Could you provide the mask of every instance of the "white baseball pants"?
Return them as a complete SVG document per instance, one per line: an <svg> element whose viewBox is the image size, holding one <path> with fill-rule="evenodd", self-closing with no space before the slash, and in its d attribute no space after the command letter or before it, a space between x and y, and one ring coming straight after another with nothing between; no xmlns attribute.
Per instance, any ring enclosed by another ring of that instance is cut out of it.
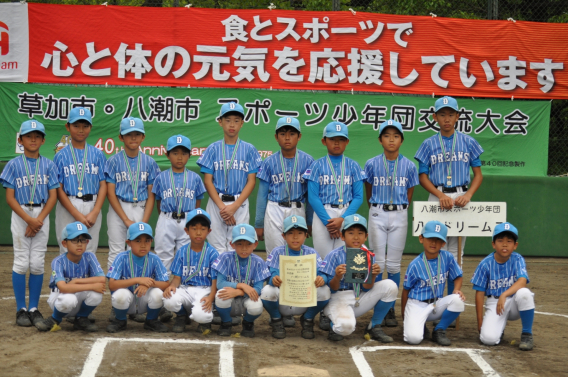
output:
<svg viewBox="0 0 568 377"><path fill-rule="evenodd" d="M207 240L212 247L213 247L220 253L233 250L229 243L232 241L232 232L233 226L226 225L221 216L219 208L212 199L207 201L206 211L211 215L211 233L207 236ZM237 224L243 224L241 223L249 224L250 217L249 212L249 202L247 198L234 215ZM226 206L235 202L224 202Z"/></svg>
<svg viewBox="0 0 568 377"><path fill-rule="evenodd" d="M44 223L39 232L33 237L26 237L25 234L28 224L14 212L12 212L11 221L11 230L13 241L14 254L13 271L19 274L25 275L29 269L31 274L40 275L44 273L44 264L49 234L50 225L49 216L45 218ZM28 207L20 206L32 217L37 218L43 209L43 207L32 207L32 211L28 211Z"/></svg>
<svg viewBox="0 0 568 377"><path fill-rule="evenodd" d="M65 254L68 250L61 245L62 238L61 237L63 229L70 223L77 221L63 206L58 200L56 207L55 223L56 227L56 235L58 243L60 247L60 254ZM99 212L95 224L90 228L87 229L92 238L87 245L86 251L89 252L96 253L99 241L99 235L102 219L102 213ZM97 199L97 195L93 195L93 200L89 202L85 202L79 198L72 196L68 197L74 207L81 213L85 215L89 214L93 209Z"/></svg>
<svg viewBox="0 0 568 377"><path fill-rule="evenodd" d="M50 293L48 300L49 306L53 311L55 307L60 313L66 313L70 317L74 317L79 311L83 302L89 306L97 306L101 304L103 296L102 294L94 291L85 291L81 292L64 294L57 290Z"/></svg>
<svg viewBox="0 0 568 377"><path fill-rule="evenodd" d="M384 211L381 204L375 207L371 206L369 212L369 227L368 231L369 235L369 245L375 254L375 260L381 269L381 275L385 268L385 258L386 260L386 270L388 273L395 274L400 272L402 255L405 247L408 223L408 217L407 210Z"/></svg>
<svg viewBox="0 0 568 377"><path fill-rule="evenodd" d="M250 315L254 316L261 315L263 311L263 306L262 302L260 298L256 302L252 300L248 297L238 297L225 300L219 298L219 293L222 289L217 292L215 300L215 305L220 308L225 309L231 307L231 317L239 316L244 315L248 312Z"/></svg>
<svg viewBox="0 0 568 377"><path fill-rule="evenodd" d="M176 251L180 249L183 245L190 243L190 239L185 230L186 219L180 219L179 224L177 219L173 219L171 212L167 213L161 212L158 219L156 227L154 243L154 251L160 258L170 275L170 268L174 258Z"/></svg>
<svg viewBox="0 0 568 377"><path fill-rule="evenodd" d="M325 225L317 215L318 214L314 212L312 228L312 232L314 248L318 253L322 259L333 250L345 244L340 238L336 239L332 239ZM337 218L342 216L347 209L348 205L342 209L336 208L332 208L330 204L325 204L324 207L330 218Z"/></svg>
<svg viewBox="0 0 568 377"><path fill-rule="evenodd" d="M201 299L211 293L211 287L207 286L194 286L180 285L172 295L170 298L163 298L164 307L168 310L176 313L180 311L183 305L187 313L191 313L190 318L198 323L204 324L211 323L213 319L213 312L205 312L202 306Z"/></svg>
<svg viewBox="0 0 568 377"><path fill-rule="evenodd" d="M111 303L114 308L121 310L128 310L127 314L147 313L147 308L154 309L160 309L163 305L163 292L161 289L153 287L154 288L149 288L145 295L141 297L137 297L128 289L122 288L112 293Z"/></svg>
<svg viewBox="0 0 568 377"><path fill-rule="evenodd" d="M267 255L270 255L273 249L279 246L284 246L286 243L282 236L284 219L293 215L305 217L305 206L303 202L302 208L288 208L279 206L277 202L268 201L264 219L264 236Z"/></svg>
<svg viewBox="0 0 568 377"><path fill-rule="evenodd" d="M120 253L130 249L130 247L126 245L127 231L128 229L124 223L117 214L110 204L107 216L107 221L108 231L107 229L109 251L108 258L108 263L107 270L111 266L116 256ZM134 207L133 203L124 202L119 199L119 202L123 210L129 219L134 222L140 222L142 221L146 205L146 201L142 201L138 202L136 207Z"/></svg>
<svg viewBox="0 0 568 377"><path fill-rule="evenodd" d="M267 301L275 302L279 301L279 288L267 284L262 290L260 298ZM308 307L293 307L289 306L279 305L279 310L281 314L285 316L294 315L302 315L307 311ZM325 301L330 299L331 295L330 289L328 285L325 285L316 289L317 295L317 301Z"/></svg>
<svg viewBox="0 0 568 377"><path fill-rule="evenodd" d="M442 249L449 251L454 257L457 263L458 249L458 237L446 237L447 241L445 247ZM445 195L455 200L458 196L463 196L466 192L462 191L461 187L458 187L458 192L454 193L445 193ZM463 259L464 251L465 247L466 237L462 237L461 247L462 265L463 263ZM439 203L439 199L431 193L428 199L430 201L434 201Z"/></svg>

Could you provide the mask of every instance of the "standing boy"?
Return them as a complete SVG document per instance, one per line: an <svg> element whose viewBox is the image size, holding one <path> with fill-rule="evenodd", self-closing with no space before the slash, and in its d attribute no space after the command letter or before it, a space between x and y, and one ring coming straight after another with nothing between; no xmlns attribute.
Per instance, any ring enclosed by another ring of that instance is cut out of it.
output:
<svg viewBox="0 0 568 377"><path fill-rule="evenodd" d="M234 102L223 104L217 120L224 133L223 139L212 144L207 148L197 162L204 176L204 183L210 197L206 209L211 216L212 230L208 237L208 242L220 253L231 250L231 233L234 226L239 223L249 223L249 203L248 199L254 188L258 169L262 161L257 150L253 145L240 140L239 132L244 124L244 111L241 105Z"/></svg>
<svg viewBox="0 0 568 377"><path fill-rule="evenodd" d="M476 292L475 298L478 328L481 342L487 345L494 345L499 344L503 336L507 320L516 320L521 319L522 325L521 341L518 348L527 351L533 349L533 341L532 328L535 310L534 295L526 286L529 280L525 262L523 257L515 251L518 246L518 230L511 224L506 222L497 225L494 230L492 245L495 252L483 259L476 269L471 281ZM484 302L486 295L488 301Z"/></svg>
<svg viewBox="0 0 568 377"><path fill-rule="evenodd" d="M86 225L92 238L87 247L87 251L95 253L97 249L102 216L100 212L106 197L107 189L104 172L106 160L101 151L86 142L92 128L92 120L91 113L87 108L77 107L70 111L68 121L65 126L70 135L71 142L54 156L54 162L59 170L59 181L61 185L57 190L59 202L56 207L56 234L60 248L60 254L66 253L66 249L62 245L61 235L65 226L71 222L78 221Z"/></svg>
<svg viewBox="0 0 568 377"><path fill-rule="evenodd" d="M315 160L311 156L302 151L297 149L297 145L302 136L298 119L291 117L282 117L277 121L275 138L280 146L281 150L265 159L262 164L257 175L260 181L260 185L257 195L257 204L255 226L259 241L264 240L267 254L271 253L274 248L287 244L282 236L284 219L292 215L308 218L308 224L312 223L313 210L306 210L307 183L302 176ZM311 234L311 224L308 229L308 234Z"/></svg>
<svg viewBox="0 0 568 377"><path fill-rule="evenodd" d="M435 112L432 117L438 124L440 131L423 142L414 157L419 163L419 180L424 189L430 193L428 201L439 201L441 208L450 209L454 206L463 207L468 204L474 194L479 188L482 182L481 163L479 158L483 150L477 141L471 137L455 130L455 125L459 118L459 110L457 102L454 98L445 96L435 101ZM458 237L448 237L447 249L457 261L458 251ZM461 250L459 251L463 257L466 238L462 236ZM453 282L448 282L448 294L454 291ZM473 172L474 177L470 185L470 166Z"/></svg>
<svg viewBox="0 0 568 377"><path fill-rule="evenodd" d="M119 253L125 251L126 235L129 226L136 222L143 222L148 223L153 209L155 196L152 192L154 181L160 170L154 160L139 150L141 144L145 138L145 131L142 119L129 117L121 120L119 138L124 144L124 149L107 160L105 168L109 205L109 209L107 217L109 253L108 258L108 269Z"/></svg>
<svg viewBox="0 0 568 377"><path fill-rule="evenodd" d="M412 200L414 188L418 183L418 176L415 164L398 152L404 140L402 125L398 121L388 120L379 125L379 141L383 147L384 153L368 160L365 165L366 180L365 184L367 200L369 207L369 245L375 254L376 260L382 271L387 270L388 277L400 287L400 275L401 261L406 241L408 221L408 215L407 210ZM398 326L393 305L385 318L385 325L389 327ZM379 279L383 276L381 272Z"/></svg>
<svg viewBox="0 0 568 377"><path fill-rule="evenodd" d="M45 140L45 128L43 124L35 120L29 120L22 123L18 140L24 149L24 153L8 162L0 176L0 181L6 190L6 201L12 210L11 223L11 231L13 239L14 257L12 276L12 283L17 306L16 325L21 326L37 325L43 318L37 307L43 283L44 263L50 227L49 214L57 202L58 170L54 163L45 157L40 156L39 151ZM26 308L26 272L30 270L29 283L29 306Z"/></svg>

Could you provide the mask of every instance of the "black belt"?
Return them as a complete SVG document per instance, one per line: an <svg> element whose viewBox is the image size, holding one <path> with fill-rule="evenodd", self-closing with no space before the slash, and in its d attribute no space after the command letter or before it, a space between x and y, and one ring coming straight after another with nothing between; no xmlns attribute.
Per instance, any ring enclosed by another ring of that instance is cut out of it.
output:
<svg viewBox="0 0 568 377"><path fill-rule="evenodd" d="M354 289L339 289L336 291L351 291Z"/></svg>
<svg viewBox="0 0 568 377"><path fill-rule="evenodd" d="M440 190L444 193L456 193L458 192L458 188L461 188L463 192L467 192L468 188L467 185L462 185L464 186L450 187L442 187L442 190Z"/></svg>
<svg viewBox="0 0 568 377"><path fill-rule="evenodd" d="M235 196L233 195L228 195L222 194L221 196L221 200L224 202L234 202L235 200Z"/></svg>
<svg viewBox="0 0 568 377"><path fill-rule="evenodd" d="M329 204L331 208L339 208L340 205L338 204ZM346 208L347 206L348 205L343 205L343 208Z"/></svg>
<svg viewBox="0 0 568 377"><path fill-rule="evenodd" d="M24 205L29 208L30 207L40 207L44 204L42 203L35 203L31 204L28 203L24 204Z"/></svg>
<svg viewBox="0 0 568 377"><path fill-rule="evenodd" d="M500 296L490 295L487 296L488 298L492 298L499 299Z"/></svg>
<svg viewBox="0 0 568 377"><path fill-rule="evenodd" d="M171 215L173 219L185 219L185 213L172 212L172 215Z"/></svg>
<svg viewBox="0 0 568 377"><path fill-rule="evenodd" d="M278 202L278 205L282 207L291 208L293 207L298 208L302 208L302 203L298 201L285 201L281 202Z"/></svg>
<svg viewBox="0 0 568 377"><path fill-rule="evenodd" d="M432 299L425 300L421 300L421 302L429 304L437 302L436 301L436 299L434 298L430 298Z"/></svg>
<svg viewBox="0 0 568 377"><path fill-rule="evenodd" d="M76 197L84 202L89 202L93 201L94 197L94 195L92 194L85 194L81 197L77 197L79 196Z"/></svg>
<svg viewBox="0 0 568 377"><path fill-rule="evenodd" d="M372 206L375 207L379 206L380 208L382 205L383 211L395 211L399 209L399 207L402 207L403 211L404 210L408 208L408 205L406 204L402 204L398 205L394 204L381 204L373 203ZM392 209L389 208L392 206Z"/></svg>

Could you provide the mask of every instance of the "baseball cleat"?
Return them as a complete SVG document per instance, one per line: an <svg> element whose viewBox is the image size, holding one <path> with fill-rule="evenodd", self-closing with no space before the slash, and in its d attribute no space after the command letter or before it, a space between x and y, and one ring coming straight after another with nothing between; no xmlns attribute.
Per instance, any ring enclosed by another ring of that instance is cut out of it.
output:
<svg viewBox="0 0 568 377"><path fill-rule="evenodd" d="M254 327L254 322L249 322L243 319L242 324L242 328L241 335L245 337L252 338L255 336Z"/></svg>
<svg viewBox="0 0 568 377"><path fill-rule="evenodd" d="M204 335L208 335L211 331L211 323L206 323L208 324L198 324L196 331L199 332Z"/></svg>
<svg viewBox="0 0 568 377"><path fill-rule="evenodd" d="M240 316L234 316L236 317L232 317L232 326L237 326L241 324L242 317Z"/></svg>
<svg viewBox="0 0 568 377"><path fill-rule="evenodd" d="M147 319L144 323L144 329L156 332L164 333L169 332L169 330L167 326L159 320L155 319L151 320Z"/></svg>
<svg viewBox="0 0 568 377"><path fill-rule="evenodd" d="M321 312L320 314L319 321L319 327L321 330L328 331L330 330L330 323L331 323L330 319Z"/></svg>
<svg viewBox="0 0 568 377"><path fill-rule="evenodd" d="M144 323L146 320L146 318L145 314L141 314L137 313L138 314L130 314L129 313L128 318L138 323Z"/></svg>
<svg viewBox="0 0 568 377"><path fill-rule="evenodd" d="M114 333L125 330L127 325L127 320L120 320L116 319L115 321L110 323L107 327L106 331L110 333Z"/></svg>
<svg viewBox="0 0 568 377"><path fill-rule="evenodd" d="M72 324L73 324L75 320L75 316L67 316L66 315L65 320L68 322Z"/></svg>
<svg viewBox="0 0 568 377"><path fill-rule="evenodd" d="M174 320L174 324L172 330L175 333L182 333L185 329L186 324L187 316L183 315L177 315Z"/></svg>
<svg viewBox="0 0 568 377"><path fill-rule="evenodd" d="M376 325L370 329L369 330L367 326L366 334L369 334L370 337L375 340L379 341L383 343L389 343L393 342L393 338L385 334L383 330L382 329L380 324Z"/></svg>
<svg viewBox="0 0 568 377"><path fill-rule="evenodd" d="M28 313L26 309L22 308L17 312L16 321L16 325L24 327L28 327L32 326L32 322L31 321Z"/></svg>
<svg viewBox="0 0 568 377"><path fill-rule="evenodd" d="M272 319L270 326L272 327L272 336L277 339L282 339L286 337L286 332L284 322L282 318L278 318L280 319Z"/></svg>
<svg viewBox="0 0 568 377"><path fill-rule="evenodd" d="M330 327L328 335L328 340L335 341L339 341L343 340L343 336L334 332L332 328Z"/></svg>
<svg viewBox="0 0 568 377"><path fill-rule="evenodd" d="M61 329L58 322L52 317L51 316L37 324L36 326L38 330L43 332L48 331L57 331Z"/></svg>
<svg viewBox="0 0 568 377"><path fill-rule="evenodd" d="M215 309L213 309L213 319L212 324L215 325L220 325L222 324L222 320L217 310Z"/></svg>
<svg viewBox="0 0 568 377"><path fill-rule="evenodd" d="M37 327L40 322L44 321L44 319L42 315L39 311L40 310L36 310L32 312L29 312L29 318L32 324Z"/></svg>
<svg viewBox="0 0 568 377"><path fill-rule="evenodd" d="M296 322L295 323L295 318L291 315L287 316L282 316L284 327L294 327Z"/></svg>
<svg viewBox="0 0 568 377"><path fill-rule="evenodd" d="M162 307L159 314L159 318L161 322L166 322L170 321L173 317L173 315L171 311L169 311L163 307Z"/></svg>
<svg viewBox="0 0 568 377"><path fill-rule="evenodd" d="M431 333L430 335L430 331L427 327L426 324L424 324L424 328L423 337L424 340L430 339Z"/></svg>
<svg viewBox="0 0 568 377"><path fill-rule="evenodd" d="M386 327L394 327L398 326L398 322L395 315L395 311L394 308L391 308L387 313L384 320L384 323Z"/></svg>
<svg viewBox="0 0 568 377"><path fill-rule="evenodd" d="M217 332L217 335L227 337L231 335L231 330L232 326L231 322L225 322L223 323L222 323Z"/></svg>
<svg viewBox="0 0 568 377"><path fill-rule="evenodd" d="M76 330L82 330L88 332L96 332L98 331L98 327L89 320L88 317L76 317L73 325L73 329Z"/></svg>
<svg viewBox="0 0 568 377"><path fill-rule="evenodd" d="M446 337L446 331L442 329L437 329L439 330L434 330L432 334L432 341L437 343L440 345L445 346L449 346L451 345L451 341Z"/></svg>
<svg viewBox="0 0 568 377"><path fill-rule="evenodd" d="M303 314L300 318L300 323L302 328L301 335L304 339L312 339L315 337L314 328L314 320L312 319L306 319Z"/></svg>
<svg viewBox="0 0 568 377"><path fill-rule="evenodd" d="M519 345L519 349L525 351L532 350L534 345L533 336L532 334L526 333L522 333L521 336L521 342Z"/></svg>

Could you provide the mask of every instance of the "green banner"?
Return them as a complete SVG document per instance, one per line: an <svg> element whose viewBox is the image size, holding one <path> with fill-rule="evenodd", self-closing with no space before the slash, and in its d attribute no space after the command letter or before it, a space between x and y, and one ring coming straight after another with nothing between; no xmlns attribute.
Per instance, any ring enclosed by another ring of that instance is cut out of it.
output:
<svg viewBox="0 0 568 377"><path fill-rule="evenodd" d="M432 116L435 99L428 97L418 97L369 94L347 94L261 90L127 87L115 88L2 83L0 87L0 161L10 160L22 152L16 136L22 122L33 117L46 125L47 137L41 153L50 158L67 143L68 135L64 126L70 108L78 106L89 107L94 115L93 126L88 142L99 148L108 156L118 152L122 145L118 137L120 120L128 115L143 118L146 129L146 138L141 148L162 166L170 165L164 153L168 136L183 134L190 138L193 150L189 165L194 166L198 156L213 142L222 138L222 131L215 119L223 102L238 101L245 109L245 125L239 135L242 139L255 145L263 159L280 149L274 138L274 129L278 118L284 116L298 116L302 126L302 139L298 147L318 159L325 154L327 149L320 142L324 126L333 119L348 124L350 141L345 154L363 166L368 159L383 152L377 140L378 125L386 119L392 118L402 123L406 136L400 151L411 160L424 139L433 135L438 130ZM521 176L546 176L547 171L550 101L536 101L459 98L460 116L456 129L475 138L486 151L481 157L483 174Z"/></svg>

